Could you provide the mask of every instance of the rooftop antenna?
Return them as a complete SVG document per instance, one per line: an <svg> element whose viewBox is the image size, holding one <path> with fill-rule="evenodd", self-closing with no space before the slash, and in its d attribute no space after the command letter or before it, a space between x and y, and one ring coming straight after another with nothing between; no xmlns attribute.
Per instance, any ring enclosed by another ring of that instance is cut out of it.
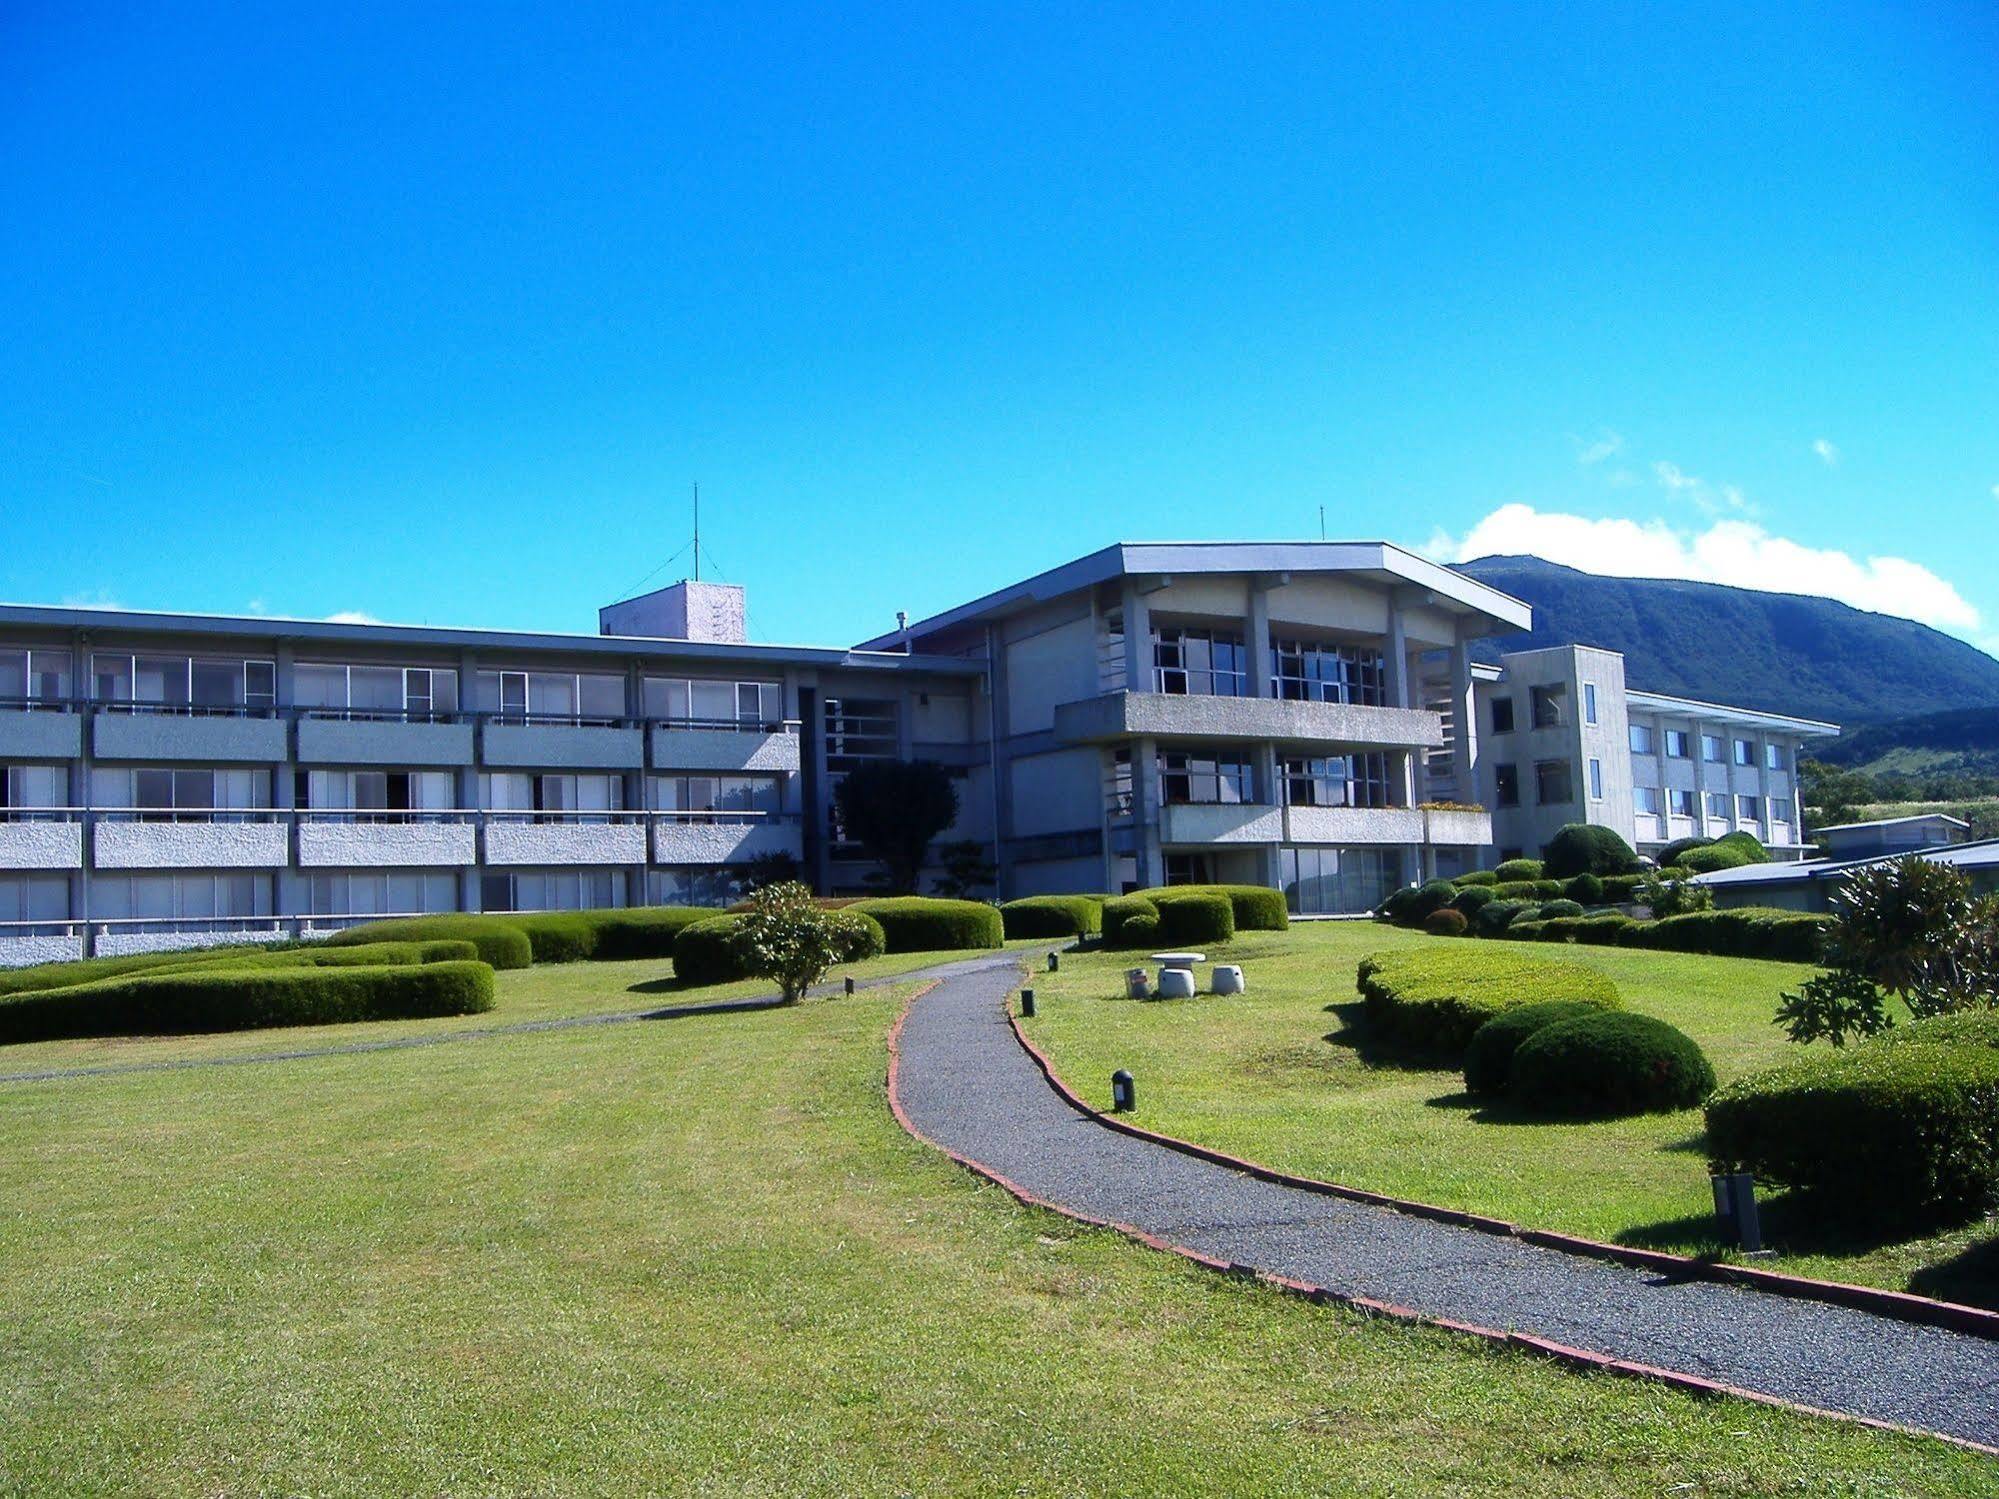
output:
<svg viewBox="0 0 1999 1499"><path fill-rule="evenodd" d="M694 561L694 578L697 583L700 579L701 552L700 547L699 486L696 480L693 485L693 539Z"/></svg>
<svg viewBox="0 0 1999 1499"><path fill-rule="evenodd" d="M1322 542L1326 540L1325 507L1323 504L1318 507L1319 513L1319 519L1320 539Z"/></svg>

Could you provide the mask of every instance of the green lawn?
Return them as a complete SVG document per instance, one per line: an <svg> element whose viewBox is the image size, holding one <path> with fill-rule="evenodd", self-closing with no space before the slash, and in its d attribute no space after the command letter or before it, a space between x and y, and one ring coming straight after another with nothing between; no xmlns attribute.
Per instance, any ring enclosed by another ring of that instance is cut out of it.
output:
<svg viewBox="0 0 1999 1499"><path fill-rule="evenodd" d="M1139 1123L1302 1174L1602 1239L1698 1254L1717 1254L1699 1111L1586 1124L1529 1122L1474 1108L1456 1072L1432 1070L1368 1048L1353 986L1358 959L1380 948L1451 940L1368 923L1341 922L1239 936L1225 954L1246 967L1249 995L1156 1004L1118 998L1131 954L1068 954L1061 972L1036 977L1040 1011L1029 1030L1078 1090L1107 1103L1109 1073L1128 1066L1138 1082ZM1617 981L1628 1007L1670 1021L1699 1041L1723 1081L1780 1060L1794 1046L1771 1021L1778 994L1809 971L1794 965L1647 951L1535 944L1507 948L1601 967ZM1917 1241L1885 1243L1830 1233L1776 1199L1765 1207L1765 1232L1780 1248L1777 1268L1999 1305L1999 1228L1989 1224Z"/></svg>
<svg viewBox="0 0 1999 1499"><path fill-rule="evenodd" d="M1984 1493L1992 1464L1941 1445L1562 1369L1466 1340L1312 1307L1016 1204L901 1133L883 1100L884 1038L905 988L777 1011L531 1033L434 1048L5 1086L0 1112L0 1492L27 1494L740 1493ZM509 975L514 1013L629 1003L612 964Z"/></svg>

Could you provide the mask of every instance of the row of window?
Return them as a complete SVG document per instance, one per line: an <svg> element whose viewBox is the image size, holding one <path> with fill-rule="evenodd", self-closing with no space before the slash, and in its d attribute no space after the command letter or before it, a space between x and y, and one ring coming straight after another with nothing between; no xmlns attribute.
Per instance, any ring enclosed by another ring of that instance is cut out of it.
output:
<svg viewBox="0 0 1999 1499"><path fill-rule="evenodd" d="M1380 752L1334 757L1288 757L1282 760L1279 791L1284 805L1314 807L1385 807L1393 804L1389 756ZM1229 805L1257 803L1253 763L1245 756L1224 752L1161 751L1156 762L1162 802L1169 805ZM1114 754L1109 790L1113 815L1128 815L1132 807L1131 763L1128 750Z"/></svg>
<svg viewBox="0 0 1999 1499"><path fill-rule="evenodd" d="M1769 822L1788 824L1795 821L1795 800L1787 798L1709 792L1704 795L1706 815L1712 819L1728 819L1732 814L1738 822L1762 823L1766 809ZM1673 817L1691 819L1702 804L1702 795L1688 789L1668 789L1663 794L1658 787L1638 787L1633 790L1634 810L1641 815L1660 817L1663 805Z"/></svg>
<svg viewBox="0 0 1999 1499"><path fill-rule="evenodd" d="M1381 706L1386 700L1386 670L1381 652L1365 647L1279 637L1272 642L1274 670L1271 682L1271 694L1278 699ZM1205 627L1158 626L1152 631L1156 689L1166 695L1249 696L1249 656L1241 632Z"/></svg>
<svg viewBox="0 0 1999 1499"><path fill-rule="evenodd" d="M1758 764L1757 744L1753 739L1738 737L1728 741L1717 735L1703 734L1699 736L1701 757L1705 763L1721 764L1731 760L1735 766L1748 767ZM1649 725L1633 723L1629 729L1629 745L1634 754L1653 755L1660 737ZM1670 759L1691 759L1692 737L1688 731L1669 729L1663 732L1665 756ZM1765 741L1761 758L1764 768L1775 772L1791 769L1789 747L1774 741Z"/></svg>

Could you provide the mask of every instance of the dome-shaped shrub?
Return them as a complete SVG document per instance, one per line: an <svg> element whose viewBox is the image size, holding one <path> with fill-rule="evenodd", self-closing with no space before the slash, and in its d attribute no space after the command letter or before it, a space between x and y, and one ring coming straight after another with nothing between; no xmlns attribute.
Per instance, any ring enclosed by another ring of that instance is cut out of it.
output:
<svg viewBox="0 0 1999 1499"><path fill-rule="evenodd" d="M1402 915L1399 919L1404 925L1420 926L1432 912L1449 906L1458 894L1457 886L1446 880L1432 880L1419 887L1414 897L1404 906Z"/></svg>
<svg viewBox="0 0 1999 1499"><path fill-rule="evenodd" d="M1496 881L1502 883L1537 880L1543 876L1543 865L1541 859L1519 858L1500 862L1495 871Z"/></svg>
<svg viewBox="0 0 1999 1499"><path fill-rule="evenodd" d="M1424 922L1424 930L1432 936L1464 936L1468 927L1467 919L1461 911L1447 907L1430 913Z"/></svg>
<svg viewBox="0 0 1999 1499"><path fill-rule="evenodd" d="M1533 1034L1550 1025L1607 1010L1612 1007L1599 1000L1577 999L1537 1003L1506 1011L1481 1025L1468 1044L1463 1071L1467 1092L1477 1095L1492 1095L1504 1092L1510 1079L1514 1055L1520 1045Z"/></svg>
<svg viewBox="0 0 1999 1499"><path fill-rule="evenodd" d="M1480 910L1498 898L1497 892L1490 885L1475 885L1461 888L1452 902L1451 908L1464 914L1468 921L1477 915Z"/></svg>
<svg viewBox="0 0 1999 1499"><path fill-rule="evenodd" d="M721 915L685 926L675 938L673 958L674 975L684 983L702 985L735 981L749 976L747 964L735 946L733 937L743 918L739 915Z"/></svg>
<svg viewBox="0 0 1999 1499"><path fill-rule="evenodd" d="M1539 912L1539 918L1544 920L1562 917L1579 917L1583 915L1583 906L1574 899L1555 899L1542 905Z"/></svg>
<svg viewBox="0 0 1999 1499"><path fill-rule="evenodd" d="M1580 874L1613 875L1635 872L1640 866L1637 854L1614 829L1595 824L1573 823L1561 828L1543 849L1543 876L1564 881Z"/></svg>
<svg viewBox="0 0 1999 1499"><path fill-rule="evenodd" d="M1514 1052L1509 1093L1515 1102L1536 1111L1581 1116L1604 1116L1672 1110L1697 1106L1716 1088L1714 1071L1696 1043L1673 1026L1651 1017L1620 1011L1579 1017L1550 1025L1529 1036Z"/></svg>
<svg viewBox="0 0 1999 1499"><path fill-rule="evenodd" d="M1680 858L1680 865L1693 873L1708 873L1745 866L1753 861L1739 847L1718 843L1688 850Z"/></svg>
<svg viewBox="0 0 1999 1499"><path fill-rule="evenodd" d="M1564 896L1585 906L1603 904L1606 890L1604 879L1593 873L1584 873L1567 880L1563 890Z"/></svg>
<svg viewBox="0 0 1999 1499"><path fill-rule="evenodd" d="M1100 916L1103 945L1112 948L1132 948L1155 945L1159 939L1161 927L1158 908L1146 897L1137 894L1110 898L1103 903Z"/></svg>
<svg viewBox="0 0 1999 1499"><path fill-rule="evenodd" d="M1517 900L1495 899L1482 906L1472 918L1474 933L1482 937L1498 937L1503 935L1514 920L1536 909L1534 902Z"/></svg>
<svg viewBox="0 0 1999 1499"><path fill-rule="evenodd" d="M1475 886L1489 886L1498 882L1499 876L1495 870L1479 870L1456 876L1453 882L1461 888Z"/></svg>

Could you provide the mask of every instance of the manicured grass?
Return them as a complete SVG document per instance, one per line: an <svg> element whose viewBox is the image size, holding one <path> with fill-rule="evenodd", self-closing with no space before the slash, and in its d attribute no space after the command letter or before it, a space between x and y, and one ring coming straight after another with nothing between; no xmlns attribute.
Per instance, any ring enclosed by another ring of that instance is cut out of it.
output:
<svg viewBox="0 0 1999 1499"><path fill-rule="evenodd" d="M1723 1082L1782 1059L1794 1046L1771 1021L1778 995L1810 971L1794 965L1642 950L1438 938L1370 923L1320 923L1281 933L1243 933L1225 949L1226 960L1244 964L1250 992L1244 997L1144 1004L1119 998L1130 954L1067 954L1060 972L1035 978L1040 1011L1029 1031L1078 1090L1107 1101L1109 1073L1125 1066L1138 1078L1139 1123L1294 1172L1586 1236L1694 1254L1724 1254L1714 1232L1699 1110L1590 1123L1529 1121L1464 1095L1461 1074L1370 1045L1353 986L1357 961L1369 952L1418 944L1561 959L1598 968L1616 981L1628 1009L1669 1021L1699 1042ZM1765 1205L1765 1231L1780 1250L1778 1269L1999 1305L1999 1227L1988 1224L1911 1242L1868 1241L1809 1222L1780 1197Z"/></svg>
<svg viewBox="0 0 1999 1499"><path fill-rule="evenodd" d="M900 997L879 993L777 1011L531 1033L423 1050L9 1086L0 1101L0 1491L38 1494L726 1493L731 1494L1526 1492L1541 1494L1989 1492L1991 1462L1935 1443L1564 1370L1466 1340L1312 1307L1016 1204L901 1133L883 1101L884 1036ZM519 975L530 984L606 983L605 1008L625 1003L605 964Z"/></svg>

